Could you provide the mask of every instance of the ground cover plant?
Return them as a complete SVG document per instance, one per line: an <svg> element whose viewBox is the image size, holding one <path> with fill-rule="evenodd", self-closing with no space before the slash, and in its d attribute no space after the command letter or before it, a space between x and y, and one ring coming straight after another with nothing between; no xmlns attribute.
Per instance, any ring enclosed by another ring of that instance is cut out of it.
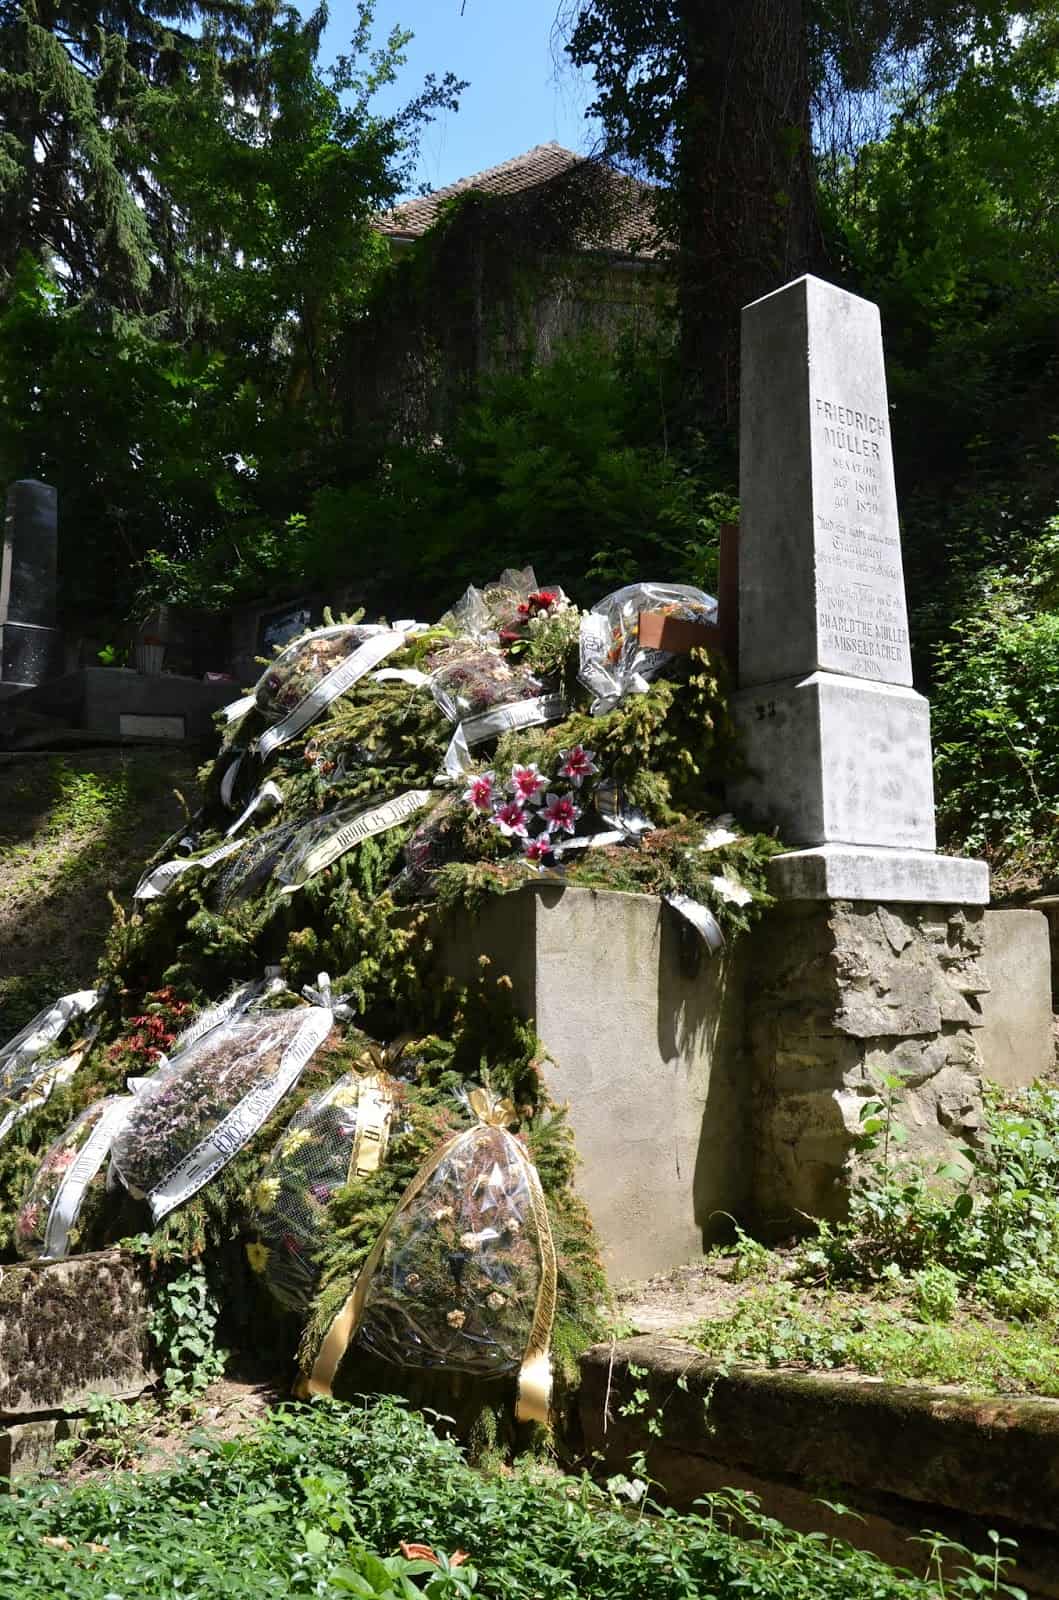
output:
<svg viewBox="0 0 1059 1600"><path fill-rule="evenodd" d="M943 1596L1022 1594L1006 1581L1002 1541L984 1555L956 1552L966 1570L941 1584L931 1540L910 1548L910 1559L926 1576L899 1571L838 1542L792 1532L758 1512L751 1497L723 1495L704 1500L695 1515L680 1515L642 1504L631 1514L619 1495L540 1463L500 1476L480 1474L422 1417L389 1398L348 1408L326 1402L277 1410L249 1436L221 1442L207 1438L161 1474L114 1474L67 1489L54 1483L19 1487L0 1501L0 1592L32 1593L42 1600L107 1600L118 1595L256 1600L272 1595L426 1596L447 1600L472 1595L549 1600L581 1594L608 1600L685 1600L708 1595L724 1600L930 1600Z"/></svg>
<svg viewBox="0 0 1059 1600"><path fill-rule="evenodd" d="M983 1138L960 1159L932 1172L902 1155L899 1093L867 1103L865 1143L874 1147L852 1190L847 1221L816 1224L810 1238L774 1251L741 1235L735 1251L713 1256L723 1286L715 1306L694 1328L694 1341L721 1361L746 1360L767 1365L854 1370L899 1381L954 1383L984 1392L1059 1395L1059 1086L1049 1079L1018 1090L989 1089Z"/></svg>

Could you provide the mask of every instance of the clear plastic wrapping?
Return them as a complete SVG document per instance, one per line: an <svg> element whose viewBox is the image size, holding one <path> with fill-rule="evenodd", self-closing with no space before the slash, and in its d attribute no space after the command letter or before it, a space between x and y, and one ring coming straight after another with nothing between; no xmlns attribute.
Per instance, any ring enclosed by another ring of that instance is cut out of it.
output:
<svg viewBox="0 0 1059 1600"><path fill-rule="evenodd" d="M76 1226L84 1200L91 1186L103 1186L102 1168L114 1138L124 1123L133 1102L129 1096L114 1096L99 1100L83 1111L51 1146L38 1167L16 1219L14 1233L15 1250L25 1259L65 1257L76 1238Z"/></svg>
<svg viewBox="0 0 1059 1600"><path fill-rule="evenodd" d="M521 1144L502 1127L481 1125L451 1141L417 1193L410 1192L388 1226L365 1293L358 1337L363 1348L389 1363L406 1367L443 1369L488 1378L514 1373L522 1364L533 1332L542 1280L541 1210L533 1192L535 1173Z"/></svg>
<svg viewBox="0 0 1059 1600"><path fill-rule="evenodd" d="M669 652L641 646L639 635L640 612L659 612L686 622L714 624L717 616L717 602L703 591L689 586L653 583L636 583L608 595L581 618L579 679L596 697L595 711L610 709L629 693L642 693L673 658Z"/></svg>
<svg viewBox="0 0 1059 1600"><path fill-rule="evenodd" d="M133 1196L148 1199L156 1222L193 1194L221 1170L266 1121L331 1030L335 1017L324 1006L238 1016L209 1031L141 1084L126 1126L114 1141L113 1162L120 1179Z"/></svg>
<svg viewBox="0 0 1059 1600"><path fill-rule="evenodd" d="M212 898L218 909L225 910L257 894L272 877L278 861L303 824L295 818L275 825L246 840L219 876L213 889Z"/></svg>
<svg viewBox="0 0 1059 1600"><path fill-rule="evenodd" d="M498 648L468 640L461 640L434 653L430 658L431 690L440 709L449 720L457 723L483 714L500 707L536 698L542 694L544 685L529 669L509 662Z"/></svg>
<svg viewBox="0 0 1059 1600"><path fill-rule="evenodd" d="M443 795L416 826L406 842L404 849L405 867L397 881L401 893L411 898L431 896L438 871L449 862L459 859L464 845L464 814L462 797L454 793Z"/></svg>
<svg viewBox="0 0 1059 1600"><path fill-rule="evenodd" d="M378 624L328 626L305 634L288 645L264 671L254 691L257 708L271 723L284 718L300 704L321 682L369 639L388 631Z"/></svg>
<svg viewBox="0 0 1059 1600"><path fill-rule="evenodd" d="M393 1086L384 1075L360 1076L351 1072L299 1109L276 1146L254 1193L254 1227L260 1243L250 1247L250 1259L279 1303L292 1310L305 1311L315 1292L319 1274L314 1258L320 1243L331 1198L337 1189L378 1169L384 1159L393 1109Z"/></svg>

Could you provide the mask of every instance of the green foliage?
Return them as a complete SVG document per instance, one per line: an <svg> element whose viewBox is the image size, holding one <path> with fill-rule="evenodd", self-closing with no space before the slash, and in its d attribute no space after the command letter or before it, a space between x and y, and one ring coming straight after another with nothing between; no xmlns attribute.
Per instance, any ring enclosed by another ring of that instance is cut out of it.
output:
<svg viewBox="0 0 1059 1600"><path fill-rule="evenodd" d="M485 571L523 566L531 554L542 581L560 583L582 602L647 573L710 587L715 583L719 525L735 517L735 503L724 478L704 457L669 450L666 435L672 362L642 343L609 350L596 339L584 338L520 372L498 371L458 413L445 438L417 439L372 450L343 447L344 459L330 463L326 482L287 525L281 537L249 529L234 563L228 534L188 562L156 564L156 591L210 599L237 589L352 586L375 608L398 616L422 608L429 616Z"/></svg>
<svg viewBox="0 0 1059 1600"><path fill-rule="evenodd" d="M916 1578L838 1542L793 1532L761 1513L751 1495L710 1496L692 1516L652 1506L637 1515L591 1483L532 1468L501 1478L472 1472L456 1447L390 1399L353 1409L320 1403L301 1409L282 1408L248 1438L223 1443L202 1437L195 1452L152 1477L120 1474L65 1490L53 1485L17 1487L0 1501L0 1584L50 1600L102 1600L111 1593L152 1592L162 1571L168 1588L192 1600L222 1593L237 1600L294 1594L390 1596L454 1600L470 1595L548 1600L579 1593L607 1600L687 1600L707 1594L728 1600L932 1600L1022 1593L1005 1582L1009 1546L998 1539L984 1555L947 1544L964 1566L953 1579ZM401 1541L426 1543L438 1552L438 1563L372 1552L395 1550ZM930 1573L945 1541L930 1540ZM471 1553L468 1565L453 1565L457 1549Z"/></svg>
<svg viewBox="0 0 1059 1600"><path fill-rule="evenodd" d="M817 1239L803 1248L804 1269L833 1283L877 1284L892 1263L906 1273L926 1273L918 1292L936 1304L951 1302L949 1280L940 1276L939 1268L951 1274L964 1294L1006 1316L1051 1314L1059 1305L1059 1089L1041 1083L1009 1094L994 1090L982 1145L966 1149L964 1163L949 1164L933 1175L910 1161L870 1164L852 1189L848 1222L820 1225Z"/></svg>
<svg viewBox="0 0 1059 1600"><path fill-rule="evenodd" d="M1022 1393L1059 1397L1059 1328L1054 1319L1008 1326L973 1308L964 1308L956 1320L955 1274L935 1265L917 1272L911 1294L902 1302L854 1295L840 1290L809 1292L789 1283L751 1284L731 1314L699 1323L690 1335L696 1345L724 1365L743 1360L772 1368L792 1366L824 1371L853 1371L899 1383L953 1384L984 1393Z"/></svg>
<svg viewBox="0 0 1059 1600"><path fill-rule="evenodd" d="M184 1399L200 1393L224 1373L225 1353L217 1348L215 1340L220 1308L201 1265L195 1265L169 1281L154 1285L149 1330L161 1362L163 1387L170 1400Z"/></svg>
<svg viewBox="0 0 1059 1600"><path fill-rule="evenodd" d="M64 527L78 529L61 559L63 614L80 622L86 612L111 630L134 600L149 551L157 552L158 583L141 596L143 609L159 594L221 603L233 593L231 569L260 581L254 550L259 541L265 568L286 521L343 454L333 393L345 325L362 303L386 253L371 221L406 185L418 130L437 108L454 104L455 80L430 80L405 109L383 117L369 103L396 73L408 37L396 30L378 50L370 49L371 5L357 5L351 51L325 72L316 66L325 11L302 22L294 8L225 6L221 35L168 35L152 22L140 59L155 81L117 67L124 45L76 9L89 65L101 48L104 74L83 91L83 116L106 147L125 136L102 92L110 60L124 83L135 128L128 151L105 188L112 204L133 219L120 247L133 265L136 293L57 270L52 251L33 237L0 230L8 257L0 258L0 479L36 477L57 485ZM195 592L177 568L223 534L226 541L217 573ZM223 59L250 16L254 37L238 92ZM65 61L62 17L31 30ZM53 154L68 184L76 171L77 153L64 144ZM211 2L179 7L189 22L218 10ZM0 106L9 109L15 89L8 74L0 78ZM151 62L167 48L167 71L159 75ZM117 246L118 231L101 227L99 239ZM142 276L155 269L160 282L148 293ZM58 213L66 221L78 210L72 201ZM136 203L141 182L149 199Z"/></svg>
<svg viewBox="0 0 1059 1600"><path fill-rule="evenodd" d="M937 685L932 707L940 822L946 836L969 853L986 854L994 865L1014 877L1044 878L1059 870L1059 611L1033 609L1033 587L1012 578L996 577L984 587L975 609L966 615L937 653Z"/></svg>

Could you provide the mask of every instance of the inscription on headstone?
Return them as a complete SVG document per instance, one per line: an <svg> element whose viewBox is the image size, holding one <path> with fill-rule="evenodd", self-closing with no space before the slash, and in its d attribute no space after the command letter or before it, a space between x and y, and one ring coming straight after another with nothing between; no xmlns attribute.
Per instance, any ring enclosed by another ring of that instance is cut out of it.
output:
<svg viewBox="0 0 1059 1600"><path fill-rule="evenodd" d="M741 560L751 577L741 594L741 630L748 641L739 658L742 683L765 682L822 669L908 686L912 678L887 395L878 309L874 305L808 276L746 309L742 383L744 402Z"/></svg>

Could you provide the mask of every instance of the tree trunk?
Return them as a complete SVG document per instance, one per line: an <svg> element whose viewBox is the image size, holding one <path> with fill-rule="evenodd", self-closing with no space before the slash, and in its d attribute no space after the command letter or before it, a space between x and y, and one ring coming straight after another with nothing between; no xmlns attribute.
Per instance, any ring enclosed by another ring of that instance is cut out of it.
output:
<svg viewBox="0 0 1059 1600"><path fill-rule="evenodd" d="M699 399L706 420L729 423L735 418L738 394L739 316L742 306L822 263L823 251L816 213L811 164L810 91L803 0L681 0L680 13L686 51L687 89L679 156L680 267L681 352L688 392Z"/></svg>

